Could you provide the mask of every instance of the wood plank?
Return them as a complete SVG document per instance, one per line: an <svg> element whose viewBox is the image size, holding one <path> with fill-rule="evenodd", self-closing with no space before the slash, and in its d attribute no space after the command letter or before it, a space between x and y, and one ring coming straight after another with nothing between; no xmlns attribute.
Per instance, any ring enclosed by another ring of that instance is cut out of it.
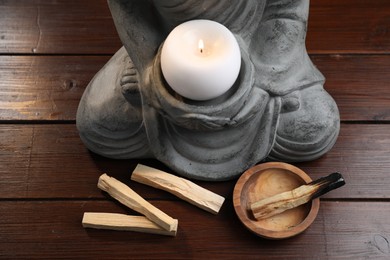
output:
<svg viewBox="0 0 390 260"><path fill-rule="evenodd" d="M310 9L307 38L307 48L310 53L389 53L390 49L390 2L386 0L378 0L374 1L366 0L344 0L340 1L318 0L310 1Z"/></svg>
<svg viewBox="0 0 390 260"><path fill-rule="evenodd" d="M231 203L224 205L220 215L213 216L181 201L153 201L156 205L179 219L181 224L176 237L169 237L131 232L84 229L80 223L85 211L98 211L103 210L108 212L127 213L124 209L109 201L0 201L0 257L7 259L14 258L81 258L108 259L125 258L129 259L174 258L251 258L262 259L270 257L310 259L314 256L319 259L340 257L357 259L389 257L389 234L385 232L390 229L388 218L390 202L322 202L318 216L312 225L301 235L286 240L270 241L257 237L245 229L236 216Z"/></svg>
<svg viewBox="0 0 390 260"><path fill-rule="evenodd" d="M103 173L107 173L129 185L131 173L138 163L146 161L157 167L162 167L161 163L151 160L113 160L90 153L81 142L75 125L16 125L0 124L0 138L1 142L0 151L0 199L5 198L13 199L18 198L102 198L106 196L97 188L98 178ZM142 192L143 197L158 197L166 193L132 181L131 186L136 192Z"/></svg>
<svg viewBox="0 0 390 260"><path fill-rule="evenodd" d="M3 56L0 60L0 120L75 120L76 113L79 101L85 88L96 72L109 60L110 56L92 56L88 57L70 56L47 56L43 57L29 56Z"/></svg>
<svg viewBox="0 0 390 260"><path fill-rule="evenodd" d="M0 53L109 53L113 54L121 45L114 26L107 4L105 0L75 0L39 1L7 0L0 3L0 23L2 27L0 31ZM346 0L338 1L317 0L311 1L307 40L308 49L310 53L389 53L390 47L389 27L390 21L390 3L386 0L371 1L367 0Z"/></svg>
<svg viewBox="0 0 390 260"><path fill-rule="evenodd" d="M314 63L327 78L325 87L338 103L342 120L340 137L332 150L320 159L310 162L293 164L304 170L314 179L338 170L344 175L347 185L323 196L318 217L306 232L289 240L269 241L255 236L241 225L233 209L231 197L236 180L217 183L195 181L201 186L227 198L218 215L214 216L178 199L166 192L131 181L129 176L138 162L169 172L168 168L156 160L112 160L90 153L81 142L73 122L81 95L92 77L121 45L105 0L56 0L50 1L0 0L0 217L0 259L58 259L118 259L229 258L332 259L336 258L357 259L390 259L390 243L388 213L390 209L390 159L390 87L389 59L390 41L390 0L342 0L338 1L312 0L307 39L308 50ZM97 188L98 177L105 172L128 185L135 191L154 205L180 221L177 237L168 237L142 233L84 229L81 223L84 212L115 212L135 215L135 212L123 206Z"/></svg>
<svg viewBox="0 0 390 260"><path fill-rule="evenodd" d="M333 172L339 171L345 177L346 185L325 195L324 197L331 198L381 198L379 199L389 198L389 184L383 185L387 181L390 170L390 162L389 158L390 152L390 125L378 125L342 124L339 138L332 150L320 159L311 162L301 163L297 163L296 166L300 167L309 174L314 179L321 177Z"/></svg>
<svg viewBox="0 0 390 260"><path fill-rule="evenodd" d="M26 187L26 183L28 183L28 178L27 178L31 160L30 159L32 144L33 128L31 127L26 128L3 125L0 125L0 138L1 142L0 147L0 193L7 196L7 195L17 197L27 197Z"/></svg>
<svg viewBox="0 0 390 260"><path fill-rule="evenodd" d="M326 77L325 89L332 95L338 105L340 112L341 120L347 121L360 120L375 121L390 120L390 86L389 88L390 76L389 70L390 64L389 56L385 55L371 55L367 56L363 55L312 55L313 62Z"/></svg>
<svg viewBox="0 0 390 260"><path fill-rule="evenodd" d="M154 160L114 160L105 158L89 153L79 139L77 131L74 125L0 125L0 139L2 143L0 161L0 198L103 198L103 195L96 186L98 178L104 172L128 185L143 197L148 199L163 198L177 200L174 196L166 192L134 182L130 180L131 174L138 162L147 165L169 172L171 170ZM336 171L342 172L347 184L341 188L326 194L325 198L344 198L359 199L363 198L378 199L390 199L390 181L388 177L390 170L390 125L356 125L342 124L340 136L334 148L326 155L316 161L294 164L304 170L314 179L324 176ZM197 184L228 199L232 197L232 193L236 180L218 183L196 181Z"/></svg>
<svg viewBox="0 0 390 260"><path fill-rule="evenodd" d="M109 60L110 56L90 56L86 57L72 56L4 56L0 60L0 120L75 120L78 103L85 88L94 75ZM387 70L390 66L390 60L387 56L379 55L364 56L356 55L313 55L312 59L314 63L323 73L327 79L325 87L338 103L342 120L377 121L390 120L390 89L388 85L390 81L390 74Z"/></svg>
<svg viewBox="0 0 390 260"><path fill-rule="evenodd" d="M120 48L121 44L114 25L106 0L74 0L40 1L6 0L0 2L0 53L84 53L88 54L107 53L113 53Z"/></svg>

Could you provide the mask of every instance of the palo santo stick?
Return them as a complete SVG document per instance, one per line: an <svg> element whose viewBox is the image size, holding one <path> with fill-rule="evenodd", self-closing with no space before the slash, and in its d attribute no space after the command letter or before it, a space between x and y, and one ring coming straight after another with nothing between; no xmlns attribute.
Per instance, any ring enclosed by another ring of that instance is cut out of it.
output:
<svg viewBox="0 0 390 260"><path fill-rule="evenodd" d="M126 185L119 181L114 178L110 177L106 174L102 174L99 178L98 187L102 190L107 192L114 198L126 206L146 216L150 220L156 223L156 224L169 231L177 231L178 220L174 219L163 212L145 200L139 195Z"/></svg>
<svg viewBox="0 0 390 260"><path fill-rule="evenodd" d="M132 174L131 179L140 183L146 184L156 188L164 190L171 193L184 200L205 210L214 214L218 213L225 199L221 196L199 186L192 182L165 172L144 165L138 164Z"/></svg>
<svg viewBox="0 0 390 260"><path fill-rule="evenodd" d="M328 176L321 178L308 184L299 187L291 191L284 192L268 198L266 198L251 204L250 208L251 208L253 215L256 219L264 219L281 213L289 209L297 207L308 202L313 199L318 197L330 191L339 187L343 186L345 183L344 179L340 173L333 173Z"/></svg>
<svg viewBox="0 0 390 260"><path fill-rule="evenodd" d="M145 217L143 216L131 216L123 214L111 213L98 213L86 212L83 217L82 224L84 228L106 229L110 230L129 231L157 234L161 235L176 236L176 230L172 231L167 231Z"/></svg>

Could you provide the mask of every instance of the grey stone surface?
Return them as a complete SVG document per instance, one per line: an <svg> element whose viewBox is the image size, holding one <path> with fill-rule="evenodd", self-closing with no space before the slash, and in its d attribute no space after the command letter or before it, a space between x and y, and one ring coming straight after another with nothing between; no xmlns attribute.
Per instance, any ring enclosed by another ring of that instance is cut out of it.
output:
<svg viewBox="0 0 390 260"><path fill-rule="evenodd" d="M80 102L77 117L77 125L81 138L88 148L94 152L112 158L155 158L164 163L177 173L188 178L217 181L235 178L248 168L263 160L275 160L292 162L314 160L330 150L337 138L340 126L339 114L336 103L323 88L324 78L311 62L305 48L305 41L309 4L308 0L288 1L284 0L274 1L251 0L245 1L217 0L109 0L109 5L119 34L124 45L90 82ZM171 30L182 22L194 19L209 19L222 23L233 32L240 46L242 57L242 65L239 77L231 90L222 96L208 101L192 101L178 96L164 81L160 67L160 46Z"/></svg>

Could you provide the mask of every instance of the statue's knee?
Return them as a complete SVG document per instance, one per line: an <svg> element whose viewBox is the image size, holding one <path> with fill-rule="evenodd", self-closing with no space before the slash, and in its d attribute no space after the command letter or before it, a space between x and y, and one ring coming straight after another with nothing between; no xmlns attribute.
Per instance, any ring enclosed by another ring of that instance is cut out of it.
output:
<svg viewBox="0 0 390 260"><path fill-rule="evenodd" d="M338 135L340 124L339 114L337 106L332 97L323 89L321 85L317 85L300 91L300 99L292 99L292 106L290 103L287 107L300 108L283 112L283 103L281 112L274 147L270 156L279 159L289 161L302 161L311 160L319 157L328 151L334 144Z"/></svg>
<svg viewBox="0 0 390 260"><path fill-rule="evenodd" d="M128 158L149 156L149 152L148 143L143 124L141 101L141 97L138 90L138 76L129 59L126 51L122 47L96 75L89 84L80 102L79 107L77 112L76 123L81 139L90 150L104 156L115 158Z"/></svg>

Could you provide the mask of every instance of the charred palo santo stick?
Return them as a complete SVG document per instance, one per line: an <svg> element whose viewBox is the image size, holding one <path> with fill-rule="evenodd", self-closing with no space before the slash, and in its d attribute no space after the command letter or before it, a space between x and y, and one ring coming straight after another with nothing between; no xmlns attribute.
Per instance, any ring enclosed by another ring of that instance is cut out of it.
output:
<svg viewBox="0 0 390 260"><path fill-rule="evenodd" d="M84 228L106 229L110 230L127 231L131 231L164 235L172 236L176 236L176 230L172 231L167 231L145 217L143 216L131 216L123 214L111 213L101 213L85 212L83 217L82 224Z"/></svg>
<svg viewBox="0 0 390 260"><path fill-rule="evenodd" d="M344 185L345 181L341 174L336 172L329 175L329 176L321 178L310 183L299 187L291 191L284 192L268 198L263 199L254 203L252 203L250 207L255 218L258 219L264 219L281 213L289 209L294 208L301 205L306 203L332 190L340 187Z"/></svg>
<svg viewBox="0 0 390 260"><path fill-rule="evenodd" d="M131 179L140 183L151 186L155 188L161 189L171 193L184 200L209 212L216 214L218 213L225 199L221 196L199 186L192 182L165 172L163 171L139 164L138 164L132 174Z"/></svg>
<svg viewBox="0 0 390 260"><path fill-rule="evenodd" d="M169 231L177 231L178 220L174 219L163 212L145 200L139 195L126 185L119 181L114 178L110 177L106 174L102 174L99 178L98 187L102 190L107 192L114 198L126 206L146 216L147 218L163 228Z"/></svg>

